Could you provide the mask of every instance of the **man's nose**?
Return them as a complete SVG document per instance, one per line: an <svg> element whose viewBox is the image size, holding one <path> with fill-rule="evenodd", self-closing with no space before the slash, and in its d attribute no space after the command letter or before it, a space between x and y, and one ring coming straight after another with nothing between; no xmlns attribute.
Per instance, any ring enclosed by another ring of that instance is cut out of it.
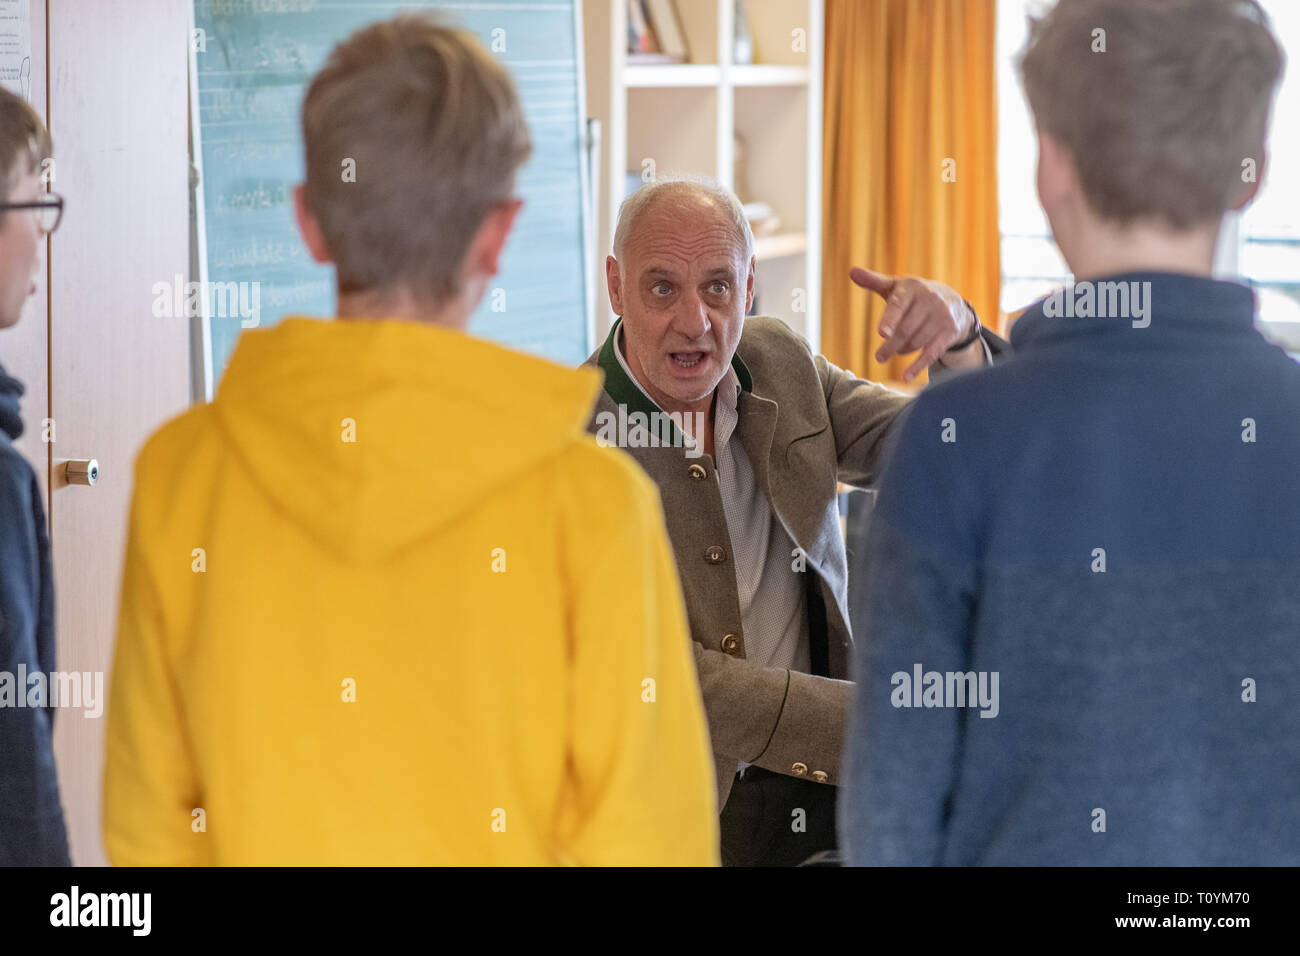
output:
<svg viewBox="0 0 1300 956"><path fill-rule="evenodd" d="M677 332L684 337L692 341L700 339L707 335L711 328L711 322L707 307L698 294L691 293L683 298L680 309L675 317L674 325Z"/></svg>

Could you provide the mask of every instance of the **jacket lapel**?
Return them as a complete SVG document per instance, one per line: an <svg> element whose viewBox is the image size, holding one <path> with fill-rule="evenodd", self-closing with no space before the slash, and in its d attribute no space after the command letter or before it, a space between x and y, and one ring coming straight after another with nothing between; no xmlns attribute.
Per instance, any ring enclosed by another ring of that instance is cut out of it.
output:
<svg viewBox="0 0 1300 956"><path fill-rule="evenodd" d="M752 391L742 391L738 403L738 419L737 430L759 486L768 501L775 504L771 491L770 474L770 461L772 445L776 429L779 408L775 401L755 395Z"/></svg>

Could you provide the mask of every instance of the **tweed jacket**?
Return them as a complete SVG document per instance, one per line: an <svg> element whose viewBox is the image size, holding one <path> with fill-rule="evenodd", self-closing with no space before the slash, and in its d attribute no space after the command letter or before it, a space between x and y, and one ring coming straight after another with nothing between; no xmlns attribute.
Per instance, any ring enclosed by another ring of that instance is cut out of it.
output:
<svg viewBox="0 0 1300 956"><path fill-rule="evenodd" d="M759 666L747 660L736 578L722 498L712 458L697 451L694 458L681 447L625 447L659 487L685 599L716 765L720 810L725 804L739 761L832 786L840 781L841 755L854 685L848 681L852 646L847 607L847 561L838 513L837 482L871 487L880 471L888 431L909 397L843 371L810 350L805 341L774 317L747 317L733 362L741 387L736 434L745 449L759 486L803 558L792 556L792 569L804 565L813 674ZM625 372L613 352L621 319L588 363L603 368L606 380L588 429L596 433L611 416L659 412Z"/></svg>

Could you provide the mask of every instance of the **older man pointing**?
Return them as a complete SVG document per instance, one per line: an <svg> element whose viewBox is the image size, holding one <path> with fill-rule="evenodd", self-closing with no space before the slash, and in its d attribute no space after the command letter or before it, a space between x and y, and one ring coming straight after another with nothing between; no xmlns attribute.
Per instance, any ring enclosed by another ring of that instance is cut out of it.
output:
<svg viewBox="0 0 1300 956"><path fill-rule="evenodd" d="M628 432L627 449L658 484L683 587L718 775L723 863L734 865L792 865L835 845L835 793L853 685L847 681L851 640L846 609L846 556L838 519L837 481L869 487L879 471L886 435L908 397L838 369L775 318L746 317L754 295L753 238L739 202L727 189L706 180L663 180L643 186L624 203L606 270L611 306L620 318L590 363L602 367L606 382L591 425L617 415L637 421L670 419L687 431L664 443ZM854 270L853 280L886 298L881 357L921 350L909 378L936 360L949 367L984 364L990 354L975 314L957 292L936 283Z"/></svg>

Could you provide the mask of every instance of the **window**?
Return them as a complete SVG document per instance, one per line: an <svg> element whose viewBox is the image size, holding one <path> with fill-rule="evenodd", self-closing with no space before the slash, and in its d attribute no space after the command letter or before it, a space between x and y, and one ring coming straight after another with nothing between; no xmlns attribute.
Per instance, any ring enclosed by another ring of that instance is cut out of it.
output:
<svg viewBox="0 0 1300 956"><path fill-rule="evenodd" d="M1300 169L1300 127L1293 119L1300 115L1300 63L1290 62L1287 67L1274 104L1267 162L1260 191L1254 203L1228 224L1219 263L1225 273L1242 276L1256 288L1259 304L1258 324L1263 333L1294 352L1300 352L1300 187L1294 172ZM1300 57L1300 5L1293 0L1261 0L1272 21L1274 32L1290 57Z"/></svg>
<svg viewBox="0 0 1300 956"><path fill-rule="evenodd" d="M997 20L998 174L1002 273L1001 310L1012 315L1069 281L1070 272L1051 237L1050 227L1038 202L1036 184L1037 144L1032 120L1015 63L1027 40L1027 19L1030 14L1037 15L1052 4L1043 0L998 0Z"/></svg>
<svg viewBox="0 0 1300 956"><path fill-rule="evenodd" d="M1283 118L1300 116L1300 66L1290 64L1278 91L1270 133L1269 152L1260 193L1244 213L1226 217L1215 272L1254 286L1259 304L1258 324L1264 334L1295 353L1300 353L1300 180L1283 172L1300 169L1300 126ZM1001 308L1012 314L1070 280L1069 271L1052 241L1049 226L1039 206L1035 187L1037 150L1032 122L1014 61L1025 44L1027 17L1049 8L1053 0L998 0L998 74L999 192L1002 268ZM1261 0L1281 45L1293 57L1300 57L1300 4L1293 0Z"/></svg>

